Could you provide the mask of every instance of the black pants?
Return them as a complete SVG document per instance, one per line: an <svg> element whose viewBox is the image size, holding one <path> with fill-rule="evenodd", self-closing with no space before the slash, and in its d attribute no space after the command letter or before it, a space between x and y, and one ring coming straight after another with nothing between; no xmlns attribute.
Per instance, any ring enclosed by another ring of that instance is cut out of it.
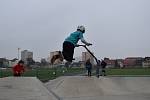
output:
<svg viewBox="0 0 150 100"><path fill-rule="evenodd" d="M102 68L102 76L106 76L106 73L105 68Z"/></svg>
<svg viewBox="0 0 150 100"><path fill-rule="evenodd" d="M100 70L99 66L97 66L96 71L96 75L98 78L100 74Z"/></svg>
<svg viewBox="0 0 150 100"><path fill-rule="evenodd" d="M88 71L88 76L91 76L91 69L87 69Z"/></svg>
<svg viewBox="0 0 150 100"><path fill-rule="evenodd" d="M63 44L63 51L62 52L64 59L68 61L68 62L72 62L74 53L74 48L75 48L74 44L70 43L72 42L65 41Z"/></svg>
<svg viewBox="0 0 150 100"><path fill-rule="evenodd" d="M16 77L20 77L21 75L21 73L14 73L15 78Z"/></svg>

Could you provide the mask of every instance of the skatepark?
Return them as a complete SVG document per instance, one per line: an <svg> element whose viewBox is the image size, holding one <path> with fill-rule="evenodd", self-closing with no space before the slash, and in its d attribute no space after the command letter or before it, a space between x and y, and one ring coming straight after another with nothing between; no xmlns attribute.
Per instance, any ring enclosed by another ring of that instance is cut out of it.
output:
<svg viewBox="0 0 150 100"><path fill-rule="evenodd" d="M128 100L149 100L150 98L150 77L114 77L108 76L97 78L94 76L90 77L84 76L62 76L50 81L46 83L43 83L40 81L35 77L10 77L0 78L0 100Z"/></svg>

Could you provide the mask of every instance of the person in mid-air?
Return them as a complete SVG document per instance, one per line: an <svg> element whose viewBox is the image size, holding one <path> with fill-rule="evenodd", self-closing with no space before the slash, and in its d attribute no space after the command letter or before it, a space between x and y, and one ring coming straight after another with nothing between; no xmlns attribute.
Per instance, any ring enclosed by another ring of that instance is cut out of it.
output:
<svg viewBox="0 0 150 100"><path fill-rule="evenodd" d="M64 59L67 61L66 66L67 66L72 62L74 53L74 49L77 45L78 41L81 40L81 42L88 46L92 45L92 44L88 42L84 39L83 35L85 32L85 27L83 26L78 26L76 31L70 34L71 35L67 37L63 43L63 48L62 52Z"/></svg>
<svg viewBox="0 0 150 100"><path fill-rule="evenodd" d="M13 74L14 76L18 76L18 77L22 75L23 74L25 70L24 65L24 61L20 60L17 64L18 65L13 66L12 71L13 69Z"/></svg>

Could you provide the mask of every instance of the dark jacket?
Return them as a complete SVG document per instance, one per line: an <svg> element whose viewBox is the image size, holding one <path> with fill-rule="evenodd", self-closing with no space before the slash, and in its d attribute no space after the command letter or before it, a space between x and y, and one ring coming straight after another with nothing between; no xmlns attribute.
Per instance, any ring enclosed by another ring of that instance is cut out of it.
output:
<svg viewBox="0 0 150 100"><path fill-rule="evenodd" d="M102 68L106 68L107 64L105 61L102 61L101 64Z"/></svg>
<svg viewBox="0 0 150 100"><path fill-rule="evenodd" d="M87 61L86 64L85 64L87 69L92 69L92 65L91 62Z"/></svg>

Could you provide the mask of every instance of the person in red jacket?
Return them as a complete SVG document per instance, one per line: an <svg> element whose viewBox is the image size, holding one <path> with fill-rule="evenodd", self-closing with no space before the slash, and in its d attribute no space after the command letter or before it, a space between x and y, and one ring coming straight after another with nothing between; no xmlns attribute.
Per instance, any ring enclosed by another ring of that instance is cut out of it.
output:
<svg viewBox="0 0 150 100"><path fill-rule="evenodd" d="M25 70L24 65L24 61L20 60L18 63L18 64L13 67L13 75L16 76L21 76Z"/></svg>

